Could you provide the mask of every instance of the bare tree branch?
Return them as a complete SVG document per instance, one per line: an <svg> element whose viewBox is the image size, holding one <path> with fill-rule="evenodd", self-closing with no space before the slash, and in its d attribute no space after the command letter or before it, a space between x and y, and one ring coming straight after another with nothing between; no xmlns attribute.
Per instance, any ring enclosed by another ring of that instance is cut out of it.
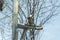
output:
<svg viewBox="0 0 60 40"><path fill-rule="evenodd" d="M20 9L19 14L20 12L21 11L25 18L27 18L24 12L19 5L19 11Z"/></svg>
<svg viewBox="0 0 60 40"><path fill-rule="evenodd" d="M42 4L41 4L37 14L36 22L37 24L37 20L39 15L39 13L40 12L42 5L46 2L43 0Z"/></svg>

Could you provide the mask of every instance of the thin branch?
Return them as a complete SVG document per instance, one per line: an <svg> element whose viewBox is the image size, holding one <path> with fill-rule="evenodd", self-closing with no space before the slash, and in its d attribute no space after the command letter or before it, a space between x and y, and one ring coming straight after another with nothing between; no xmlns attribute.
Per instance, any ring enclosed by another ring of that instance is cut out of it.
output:
<svg viewBox="0 0 60 40"><path fill-rule="evenodd" d="M18 13L22 22L23 24L23 19L22 14Z"/></svg>
<svg viewBox="0 0 60 40"><path fill-rule="evenodd" d="M52 12L45 18L47 19L43 20L42 21L41 25L44 25L50 18L54 16L53 12L54 14L56 10Z"/></svg>
<svg viewBox="0 0 60 40"><path fill-rule="evenodd" d="M36 21L37 24L37 18L38 20L39 13L41 10L42 5L46 2L43 0L42 4L41 4L37 14Z"/></svg>
<svg viewBox="0 0 60 40"><path fill-rule="evenodd" d="M2 20L7 18L11 16L6 16L2 18L0 20L1 22Z"/></svg>
<svg viewBox="0 0 60 40"><path fill-rule="evenodd" d="M29 0L27 0L27 7L28 17L29 15Z"/></svg>
<svg viewBox="0 0 60 40"><path fill-rule="evenodd" d="M25 18L27 18L23 10L22 10L20 6L19 7L20 12L21 11Z"/></svg>
<svg viewBox="0 0 60 40"><path fill-rule="evenodd" d="M50 13L46 18L42 19L41 23L40 24L41 26L45 24L52 16L54 16L53 12L54 14L56 11L57 10L53 10L55 7L55 5L51 3L52 4L52 10L50 10L51 12ZM44 21L44 19L45 19L45 20Z"/></svg>
<svg viewBox="0 0 60 40"><path fill-rule="evenodd" d="M21 36L20 40L24 40L24 39L26 35L26 30L23 30L23 32Z"/></svg>

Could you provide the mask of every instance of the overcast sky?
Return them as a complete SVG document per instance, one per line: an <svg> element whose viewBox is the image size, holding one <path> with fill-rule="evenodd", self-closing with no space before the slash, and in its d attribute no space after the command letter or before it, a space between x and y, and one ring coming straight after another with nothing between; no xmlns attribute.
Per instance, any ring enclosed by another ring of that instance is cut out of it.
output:
<svg viewBox="0 0 60 40"><path fill-rule="evenodd" d="M42 40L60 40L60 15L58 15L54 17L49 20L48 23L47 22L44 26L44 30L45 30L41 39Z"/></svg>

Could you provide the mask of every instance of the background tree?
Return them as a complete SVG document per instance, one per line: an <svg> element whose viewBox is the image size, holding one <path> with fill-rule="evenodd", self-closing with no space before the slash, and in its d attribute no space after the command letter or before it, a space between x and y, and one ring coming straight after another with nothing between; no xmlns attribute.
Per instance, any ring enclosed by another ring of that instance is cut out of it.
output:
<svg viewBox="0 0 60 40"><path fill-rule="evenodd" d="M52 16L55 16L56 14L58 14L58 11L60 6L59 6L59 0L39 0L37 1L37 0L18 0L19 2L18 2L19 3L19 10L18 10L18 23L23 25L29 23L27 22L27 19L29 17L30 14L33 16L34 19L33 20L35 25L39 25L39 26L42 26L44 28L43 26ZM1 27L4 31L1 32L5 34L1 36L3 36L3 40L7 40L10 39L11 40L12 38L11 38L12 37L12 32L11 31L12 31L12 28L11 25L12 25L12 14L13 14L13 7L15 6L13 4L14 2L13 0L4 0L3 11L2 12L0 12L1 15L0 16L2 16L2 17L0 17L0 24L2 27ZM27 32L22 29L17 29L18 33L19 36L18 36L18 39L22 39L23 40L23 39L26 39L26 40L31 40L31 36L30 35L33 35L35 37L35 40L38 39L38 40L41 40L39 39L41 37L43 30L40 31L40 30L36 30L33 32L31 31L31 32L28 32L28 31ZM9 35L11 35L10 37ZM37 38L37 36L39 37ZM24 35L21 35L24 34ZM32 34L31 33L32 32ZM9 34L9 33L11 33ZM24 36L22 37L22 36ZM7 33L7 34L6 34ZM9 36L9 37L8 36ZM7 37L7 38L6 38Z"/></svg>

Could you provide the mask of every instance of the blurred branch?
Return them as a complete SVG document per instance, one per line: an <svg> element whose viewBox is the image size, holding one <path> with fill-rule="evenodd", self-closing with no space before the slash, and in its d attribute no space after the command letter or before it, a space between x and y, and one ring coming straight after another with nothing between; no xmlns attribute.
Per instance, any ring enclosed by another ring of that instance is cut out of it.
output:
<svg viewBox="0 0 60 40"><path fill-rule="evenodd" d="M54 16L53 12L54 14L56 10L53 11L51 11L51 12L47 17L43 19L41 25L43 25L53 16Z"/></svg>
<svg viewBox="0 0 60 40"><path fill-rule="evenodd" d="M37 14L36 21L37 24L37 21L39 14L40 11L42 6L45 2L44 0L43 0L42 4L41 4Z"/></svg>
<svg viewBox="0 0 60 40"><path fill-rule="evenodd" d="M27 18L24 12L20 6L19 7L19 11L20 9L19 14L20 12L21 11L25 18Z"/></svg>
<svg viewBox="0 0 60 40"><path fill-rule="evenodd" d="M7 0L4 0L4 4L3 9L6 7L8 7L9 8L11 12L13 12L13 8L12 10L13 5L7 2ZM12 1L11 0L11 2L12 2Z"/></svg>
<svg viewBox="0 0 60 40"><path fill-rule="evenodd" d="M55 14L56 10L56 9L55 8L60 6L55 6L54 3L53 5L51 1L52 7L53 8L48 11L52 11L50 13L46 18L42 19L41 23L40 24L41 26L45 24L52 16L55 16L54 12ZM53 10L54 8L55 10ZM57 14L57 13L56 12L56 14Z"/></svg>
<svg viewBox="0 0 60 40"><path fill-rule="evenodd" d="M6 16L2 18L0 20L1 22L2 20L7 18L11 16Z"/></svg>
<svg viewBox="0 0 60 40"><path fill-rule="evenodd" d="M18 13L19 15L21 17L19 18L20 22L22 22L23 23L23 17L22 17L22 14ZM21 20L20 20L21 19Z"/></svg>
<svg viewBox="0 0 60 40"><path fill-rule="evenodd" d="M26 35L26 30L23 30L20 40L24 40Z"/></svg>

